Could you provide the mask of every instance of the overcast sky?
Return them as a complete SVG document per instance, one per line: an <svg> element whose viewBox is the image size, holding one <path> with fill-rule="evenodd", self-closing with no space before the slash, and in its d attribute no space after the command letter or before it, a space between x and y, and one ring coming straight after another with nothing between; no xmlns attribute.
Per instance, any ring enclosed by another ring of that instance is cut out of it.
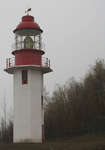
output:
<svg viewBox="0 0 105 150"><path fill-rule="evenodd" d="M45 48L46 56L50 58L51 62L51 66L54 72L45 75L45 85L47 89L50 93L54 90L57 84L62 84L66 82L69 78L74 77L78 80L83 77L88 70L90 66L94 64L97 58L105 59L105 0L11 0L9 1L5 0L1 0L0 9L0 101L1 107L5 94L6 100L8 103L8 107L11 107L13 102L13 81L12 75L6 73L2 70L5 68L5 59L12 56L11 54L14 37L13 31L20 21L22 16L25 15L25 10L28 6L32 8L31 16L32 14L35 18L35 19L40 26L44 31L43 36L43 40L45 44Z"/></svg>

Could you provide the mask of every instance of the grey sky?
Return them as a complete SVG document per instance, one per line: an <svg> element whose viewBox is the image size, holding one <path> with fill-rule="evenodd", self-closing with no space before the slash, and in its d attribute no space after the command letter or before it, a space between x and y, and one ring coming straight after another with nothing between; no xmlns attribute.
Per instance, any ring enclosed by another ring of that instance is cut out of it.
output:
<svg viewBox="0 0 105 150"><path fill-rule="evenodd" d="M45 51L47 56L51 59L51 65L54 72L45 75L45 85L48 91L52 92L54 89L56 84L62 84L66 82L69 78L74 77L79 80L88 70L90 65L94 64L95 60L99 58L105 59L105 0L42 0L11 0L9 1L5 0L1 0L0 11L0 70L0 104L3 101L4 93L6 93L6 99L8 102L9 108L12 104L13 100L13 87L12 76L4 72L3 70L5 67L5 59L8 57L12 57L11 53L12 49L11 46L14 40L14 35L12 31L21 20L21 18L24 14L25 8L29 7L33 8L32 9L31 15L33 15L38 23L44 31L43 36L43 40L45 43L46 47Z"/></svg>

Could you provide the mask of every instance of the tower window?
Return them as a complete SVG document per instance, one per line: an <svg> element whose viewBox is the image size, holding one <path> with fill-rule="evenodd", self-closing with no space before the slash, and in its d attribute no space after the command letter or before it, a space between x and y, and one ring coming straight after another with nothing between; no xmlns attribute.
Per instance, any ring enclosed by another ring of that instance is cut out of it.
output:
<svg viewBox="0 0 105 150"><path fill-rule="evenodd" d="M22 84L27 84L28 82L28 71L26 70L22 70Z"/></svg>

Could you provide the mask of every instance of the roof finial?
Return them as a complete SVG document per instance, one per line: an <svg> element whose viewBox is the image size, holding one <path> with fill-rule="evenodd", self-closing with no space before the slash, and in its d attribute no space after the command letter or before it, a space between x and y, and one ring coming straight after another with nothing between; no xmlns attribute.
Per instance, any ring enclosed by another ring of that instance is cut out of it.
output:
<svg viewBox="0 0 105 150"><path fill-rule="evenodd" d="M25 12L28 16L29 14L29 13L31 10L31 8L29 8L25 10Z"/></svg>

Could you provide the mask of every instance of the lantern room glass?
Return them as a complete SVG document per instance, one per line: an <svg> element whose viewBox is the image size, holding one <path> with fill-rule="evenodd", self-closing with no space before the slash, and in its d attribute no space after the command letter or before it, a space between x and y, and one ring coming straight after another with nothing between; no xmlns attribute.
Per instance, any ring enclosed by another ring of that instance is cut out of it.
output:
<svg viewBox="0 0 105 150"><path fill-rule="evenodd" d="M30 49L29 48L38 50L42 50L42 43L41 34L35 35L23 35L15 34L15 42L14 46L15 50L24 49L28 49L26 48Z"/></svg>

